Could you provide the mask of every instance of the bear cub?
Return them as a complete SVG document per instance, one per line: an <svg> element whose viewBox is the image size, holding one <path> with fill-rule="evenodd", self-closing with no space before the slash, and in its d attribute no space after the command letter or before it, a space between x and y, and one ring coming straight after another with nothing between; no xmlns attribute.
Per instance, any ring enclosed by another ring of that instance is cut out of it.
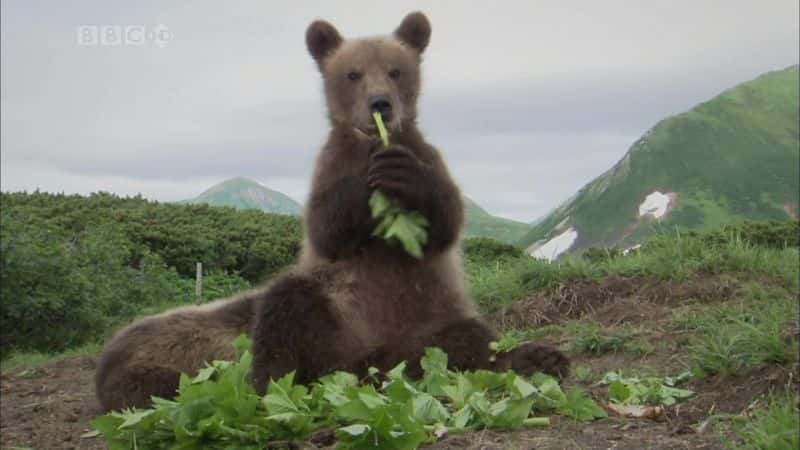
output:
<svg viewBox="0 0 800 450"><path fill-rule="evenodd" d="M525 374L537 371L566 376L569 360L554 347L530 343L495 358L487 345L496 337L481 319L464 289L458 245L463 219L462 198L438 150L426 141L417 126L417 101L421 86L420 63L431 36L431 24L421 12L408 14L391 36L345 40L330 22L314 21L306 32L306 44L322 76L331 130L318 156L305 215L306 239L297 269L277 280L256 304L252 336L254 348L253 381L262 391L270 379L295 369L300 380L307 381L334 370L342 369L364 374L370 365L386 371L404 359L409 362L409 375L419 374L419 359L428 345L442 347L454 368L503 370L509 368ZM409 210L420 211L429 221L429 238L420 261L371 234L376 224L371 215L367 200L377 188ZM372 112L380 112L389 130L391 146L384 150L376 135Z"/></svg>
<svg viewBox="0 0 800 450"><path fill-rule="evenodd" d="M174 397L181 372L193 373L207 361L233 357L232 338L245 331L250 333L253 357L252 380L256 390L263 394L269 381L295 369L297 381L307 382L334 370L346 370L363 375L371 365L385 371L406 359L410 377L421 375L419 360L427 346L441 347L448 355L450 366L457 369L514 370L525 375L537 371L566 376L570 361L555 348L531 342L495 357L488 344L497 336L481 319L464 286L458 244L463 221L462 197L437 149L426 141L417 126L417 100L421 89L420 64L431 35L431 25L421 12L408 14L392 35L345 40L329 22L315 20L306 31L306 45L322 76L330 126L329 137L319 153L304 214L305 236L298 264L265 285L244 294L207 305L180 308L135 322L117 333L105 347L95 375L96 393L104 410L148 406L151 395ZM376 188L410 210L422 213L430 223L423 259L416 259L371 234L376 225L367 202ZM380 111L390 134L391 147L383 150L372 116Z"/></svg>

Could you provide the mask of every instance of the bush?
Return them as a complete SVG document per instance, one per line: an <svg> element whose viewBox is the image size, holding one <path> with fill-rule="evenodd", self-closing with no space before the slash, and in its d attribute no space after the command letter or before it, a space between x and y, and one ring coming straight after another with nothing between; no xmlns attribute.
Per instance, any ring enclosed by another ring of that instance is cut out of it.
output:
<svg viewBox="0 0 800 450"><path fill-rule="evenodd" d="M12 350L58 351L100 339L114 327L146 311L158 311L167 307L196 301L194 290L195 263L200 260L204 266L203 299L211 300L231 295L293 263L300 244L300 223L296 217L197 205L160 204L139 198L121 198L107 194L94 194L88 197L45 194L3 193L0 215L0 333L3 356Z"/></svg>
<svg viewBox="0 0 800 450"><path fill-rule="evenodd" d="M165 204L149 201L140 197L122 198L106 193L96 193L87 197L44 193L1 193L0 198L4 210L47 224L72 236L77 235L89 228L101 225L111 226L130 243L129 264L135 268L146 253L157 254L168 267L174 268L181 277L194 278L195 262L201 261L207 271L237 274L251 283L257 283L294 261L301 242L301 224L297 217L265 213L255 210L240 211L232 208L182 204Z"/></svg>
<svg viewBox="0 0 800 450"><path fill-rule="evenodd" d="M800 243L800 222L796 221L777 222L773 221L765 222L748 221L743 223L726 225L722 229L708 232L690 232L690 235L698 237L710 245L724 244L737 239L757 246L780 249L787 247L798 247Z"/></svg>
<svg viewBox="0 0 800 450"><path fill-rule="evenodd" d="M616 258L622 255L622 251L615 247L610 248L604 247L590 247L581 255L584 259L591 263L597 263L608 260Z"/></svg>
<svg viewBox="0 0 800 450"><path fill-rule="evenodd" d="M512 245L494 239L479 237L477 238L467 238L462 243L462 250L466 261L471 264L480 264L521 257L523 253L522 249Z"/></svg>
<svg viewBox="0 0 800 450"><path fill-rule="evenodd" d="M2 335L3 353L11 349L32 349L44 351L58 351L100 338L113 324L134 316L140 308L166 302L185 302L192 298L191 283L181 279L174 270L168 269L159 256L148 252L142 255L137 269L127 265L133 245L114 228L105 225L88 228L76 235L55 228L50 225L8 214L4 212L2 218L0 270L2 309L0 313L0 328Z"/></svg>

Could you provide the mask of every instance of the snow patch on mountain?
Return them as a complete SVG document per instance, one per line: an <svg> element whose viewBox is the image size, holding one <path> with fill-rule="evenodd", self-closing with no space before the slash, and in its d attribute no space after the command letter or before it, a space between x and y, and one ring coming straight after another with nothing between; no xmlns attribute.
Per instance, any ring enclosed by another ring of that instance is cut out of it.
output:
<svg viewBox="0 0 800 450"><path fill-rule="evenodd" d="M569 250L578 238L578 233L574 228L570 227L559 235L551 239L546 243L533 249L530 253L530 255L538 259L544 259L548 261L552 261L558 258L560 255Z"/></svg>
<svg viewBox="0 0 800 450"><path fill-rule="evenodd" d="M658 191L654 191L648 195L645 199L639 206L639 217L649 215L655 218L662 218L667 212L671 204L674 197L674 193L670 193L664 194Z"/></svg>

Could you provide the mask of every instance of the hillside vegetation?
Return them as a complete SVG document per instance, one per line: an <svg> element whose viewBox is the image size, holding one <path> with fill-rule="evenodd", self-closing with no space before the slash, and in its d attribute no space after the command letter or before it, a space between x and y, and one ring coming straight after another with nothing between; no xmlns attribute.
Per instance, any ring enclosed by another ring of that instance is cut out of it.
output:
<svg viewBox="0 0 800 450"><path fill-rule="evenodd" d="M202 262L204 267L204 298L208 299L230 294L259 281L293 262L299 247L301 228L296 217L199 205L162 204L139 198L120 198L103 192L86 197L38 193L1 193L0 198L0 279L3 310L0 319L3 353L12 348L56 351L97 339L115 325L150 307L194 302L195 263Z"/></svg>
<svg viewBox="0 0 800 450"><path fill-rule="evenodd" d="M530 230L531 226L528 224L500 217L494 216L490 214L469 198L464 197L465 211L465 224L464 235L471 237L485 237L494 239L509 243L515 243Z"/></svg>
<svg viewBox="0 0 800 450"><path fill-rule="evenodd" d="M610 246L638 243L658 229L673 230L677 227L704 230L747 219L766 220L786 220L797 215L800 190L800 153L798 65L782 70L768 73L728 90L684 113L662 120L635 142L624 158L611 169L582 188L578 193L536 225L520 242L526 247L545 242L570 228L577 230L578 236L572 247L573 251L599 245ZM672 196L667 213L660 221L639 212L640 204L654 191Z"/></svg>
<svg viewBox="0 0 800 450"><path fill-rule="evenodd" d="M191 200L185 200L179 203L203 204L232 207L238 209L253 209L271 213L298 215L302 214L302 206L286 195L268 188L252 180L242 177L236 177L216 184ZM510 243L515 243L530 229L530 225L520 222L491 215L469 198L464 197L465 209L465 226L464 235L470 237L487 237Z"/></svg>

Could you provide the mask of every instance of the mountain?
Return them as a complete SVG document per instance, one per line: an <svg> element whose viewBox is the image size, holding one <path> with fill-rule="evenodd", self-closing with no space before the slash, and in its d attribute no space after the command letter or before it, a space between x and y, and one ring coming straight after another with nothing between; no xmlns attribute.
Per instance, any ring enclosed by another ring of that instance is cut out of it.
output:
<svg viewBox="0 0 800 450"><path fill-rule="evenodd" d="M267 212L296 215L302 214L302 206L286 195L269 189L250 179L243 177L236 177L217 184L208 189L195 198L183 201L180 203L205 203L216 206L229 206L241 209L258 209ZM471 200L465 197L466 216L465 236L473 236L488 237L510 243L515 243L530 229L530 225L508 219L496 217L491 215Z"/></svg>
<svg viewBox="0 0 800 450"><path fill-rule="evenodd" d="M228 206L240 209L258 209L266 212L295 215L300 215L303 207L285 194L269 189L250 179L243 177L236 177L217 184L208 189L195 198L183 201L183 203L205 203L216 206Z"/></svg>
<svg viewBox="0 0 800 450"><path fill-rule="evenodd" d="M786 69L767 73L732 88L684 113L662 120L638 139L616 165L589 183L534 226L519 242L533 255L550 259L566 251L578 251L593 246L628 246L639 242L656 228L673 229L677 226L690 229L702 229L743 219L784 220L797 217L800 186L800 162L798 65Z"/></svg>
<svg viewBox="0 0 800 450"><path fill-rule="evenodd" d="M493 216L486 211L469 198L464 197L465 211L465 235L471 237L487 237L510 243L516 243L532 227L528 224L499 217Z"/></svg>

